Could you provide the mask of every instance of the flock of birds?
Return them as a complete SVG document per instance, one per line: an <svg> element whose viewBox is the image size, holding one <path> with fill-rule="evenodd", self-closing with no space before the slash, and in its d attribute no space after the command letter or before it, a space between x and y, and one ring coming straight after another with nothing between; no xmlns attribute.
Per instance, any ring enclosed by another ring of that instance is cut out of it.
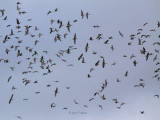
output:
<svg viewBox="0 0 160 120"><path fill-rule="evenodd" d="M5 45L9 44L10 46L6 48L2 53L10 56L10 54L15 55L17 60L15 65L11 64L10 69L13 73L15 70L17 65L24 63L29 63L25 71L21 71L22 75L33 74L33 73L42 74L43 76L48 75L53 73L53 67L58 64L52 59L46 59L45 57L50 51L45 50L41 53L33 48L29 46L21 47L24 41L21 38L21 33L24 36L30 36L31 39L35 39L34 42L34 46L38 46L43 38L41 38L44 34L40 32L39 27L37 26L28 25L22 26L23 20L22 22L20 18L16 18L16 26L9 24L5 27L11 32L1 36L0 35L1 45ZM159 81L160 81L160 75L159 77L160 69L160 64L158 56L159 54L159 49L155 49L154 53L147 50L144 45L151 36L151 34L142 34L143 28L137 30L137 33L129 35L131 41L126 44L131 47L134 42L141 47L138 53L145 57L146 63L149 59L153 59L153 61L157 67L154 71L154 76L152 77ZM86 58L86 54L91 54L95 56L98 55L98 60L96 60L94 65L90 69L87 75L87 79L92 77L92 72L99 66L105 68L107 64L104 56L99 56L96 51L91 52L89 51L90 47L90 42L97 40L97 41L104 40L103 34L98 34L95 38L90 36L84 47L83 46L80 48L84 48L84 52L77 56L77 61L81 64L87 64ZM50 25L53 26L53 23L56 27L55 28L51 27L48 30L50 35L54 34L54 43L60 42L67 38L67 37L71 32L71 28L74 24L78 22L78 18L72 21L68 21L66 25L62 20L58 19L59 20L50 19ZM75 33L72 40L74 43L67 48L63 50L59 50L55 55L57 58L67 64L68 67L73 67L75 64L68 64L67 60L61 57L71 54L74 50L75 53L77 49L81 49L76 47L77 41L77 34ZM106 100L106 97L103 92L107 87L109 83L106 78L102 84L99 89L93 95L88 101L90 102L94 100L96 96L99 96L102 100ZM110 46L111 51L114 52L115 48L113 44L110 44L114 36L110 36L104 41L104 45ZM0 21L6 21L10 18L6 15L6 9L0 9ZM25 77L22 79L22 83L26 86L29 84L38 84L38 80L33 81ZM21 3L17 1L17 13L21 16L27 14L27 12L21 8ZM136 57L133 53L130 57L124 54L122 57L124 58L128 58L133 61L133 66L136 66L140 63L135 59ZM116 105L120 105L116 107L119 109L127 103L123 102L119 102L117 98L111 99ZM12 61L12 59L2 58L2 55L0 59L0 64L10 64ZM81 10L80 17L81 15L81 19L89 19L90 14ZM145 86L144 79L139 79L140 83L133 86L136 87L140 87L144 88ZM46 13L46 16L57 13L60 10L57 8ZM157 28L149 30L151 32L156 32L156 29L160 29L160 22L157 20ZM13 102L14 98L14 94L11 94L8 104L14 104ZM54 95L56 98L59 93L59 89L57 86L54 91ZM66 33L62 34L59 34L60 29L66 27ZM14 76L9 76L7 80L8 84L11 82ZM154 44L150 46L160 46L160 41L152 43ZM125 38L125 35L120 31L118 31L120 37ZM96 30L102 26L96 25L91 26ZM128 77L129 72L127 69L123 76ZM56 103L51 103L50 106L52 108L56 107ZM13 39L17 39L17 43L11 44ZM34 67L35 65L39 66L39 70L35 70ZM103 111L103 106L99 104L98 107ZM75 104L80 104L74 98L73 100ZM159 99L159 94L155 94L154 97ZM118 78L117 78L116 82L118 83L122 81ZM13 85L12 90L19 89ZM114 67L117 63L115 62L110 65ZM31 56L26 58L26 52ZM68 110L68 108L64 106L63 110ZM143 27L147 26L148 23L144 23ZM69 90L72 87L70 86L65 88ZM40 91L36 91L35 94L40 94ZM23 101L28 101L28 98L24 98ZM83 105L83 107L88 108L88 105ZM51 87L51 84L47 84L47 87ZM32 21L32 19L27 19L28 22ZM22 119L21 115L16 118ZM144 114L144 111L140 111L141 114ZM160 34L156 37L160 39ZM2 30L2 23L0 27ZM57 83L60 81L53 81ZM33 30L35 32L29 32ZM39 40L36 39L39 38ZM23 58L23 62L22 59L20 59Z"/></svg>

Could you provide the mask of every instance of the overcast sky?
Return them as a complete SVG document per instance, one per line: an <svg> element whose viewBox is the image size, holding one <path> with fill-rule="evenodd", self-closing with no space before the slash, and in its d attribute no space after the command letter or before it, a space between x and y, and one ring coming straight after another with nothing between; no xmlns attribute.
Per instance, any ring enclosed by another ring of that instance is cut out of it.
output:
<svg viewBox="0 0 160 120"><path fill-rule="evenodd" d="M160 66L155 64L159 61L159 54L155 50L160 50L159 45L152 44L159 41L158 35L160 34L160 30L157 26L158 21L160 21L160 0L101 0L45 0L20 0L20 11L26 11L26 14L18 15L16 0L0 0L0 10L5 9L4 16L0 16L0 59L2 59L0 63L0 119L7 120L17 120L17 116L21 116L23 120L71 120L120 120L159 120L160 116L160 100L153 95L160 95L160 83L156 78L152 78L157 74L153 72ZM48 71L40 68L40 57L43 55L45 62L51 58L56 65L50 66L51 73L46 75L42 75ZM63 21L63 27L58 32L62 37L61 41L54 42L54 38L57 33L50 34L50 28L58 28L57 19ZM65 53L59 59L56 55L61 50L67 50L69 45L77 49L72 49L70 54ZM108 84L104 91L95 97L93 93L101 91L101 87L106 79ZM148 38L141 38L146 41L143 45L138 45L138 39L143 35L152 35ZM147 52L152 53L148 60L140 52L144 46ZM36 37L25 35L25 25L31 25L30 33ZM24 54L22 56L17 57L17 51L9 47L13 46L21 46L17 48ZM15 34L9 38L7 42L3 43L5 36L10 34L11 28ZM28 65L35 57L37 58L37 63L30 66L34 69L28 69ZM88 20L85 16L82 20L81 13L81 9L85 13L90 13ZM77 59L82 53L86 63L83 63ZM66 26L69 20L71 25L71 32L68 32ZM27 78L31 82L25 86L22 78ZM17 29L16 17L19 19L21 28ZM104 57L106 63L104 68L102 68L102 59L100 56ZM73 42L75 32L78 38L75 46ZM136 34L135 39L130 41L130 34ZM25 48L27 47L33 48L33 52L29 53ZM145 87L133 87L140 83L144 83ZM47 15L48 11L53 11L58 7L58 11ZM102 34L102 39L98 40L96 38L98 34ZM55 98L54 94L57 87L59 92ZM33 71L25 75L21 73L25 71ZM13 99L9 105L9 101L12 94L14 94ZM62 38L65 33L69 34L66 39ZM38 52L38 56L32 56L34 51ZM119 103L116 105L112 99L117 99ZM88 52L85 52L85 47L88 42ZM133 63L135 59L138 63L136 68ZM9 63L3 63L4 59L9 59ZM57 106L53 108L50 107L53 102ZM35 39L39 41L35 47L34 43ZM95 66L95 63L100 60L99 66ZM107 100L100 99L103 94ZM56 21L51 25L50 21L52 19ZM139 35L136 35L139 32L138 29L143 29ZM119 110L120 103L125 103ZM36 25L40 30L34 31ZM136 57L129 59L133 53ZM99 25L99 28L93 28L94 25ZM123 34L122 38L119 34L119 30ZM43 34L40 38L38 36L39 32ZM6 55L6 49L11 51ZM14 72L9 68L14 66ZM90 73L90 68L96 69ZM8 81L9 76L13 76L9 82ZM12 90L13 85L18 89ZM156 55L158 59L154 61L153 60ZM128 70L128 77L124 76ZM18 43L19 39L23 41L22 43ZM109 43L103 44L107 39ZM73 103L75 99L79 104ZM139 112L144 110L144 115ZM114 50L110 50L113 44ZM48 51L47 55L42 51ZM40 73L32 73L37 70ZM90 74L91 78L87 78L88 74ZM117 77L121 81L117 83ZM26 97L29 101L23 101ZM93 51L98 53L94 56ZM69 109L63 110L64 106ZM40 91L39 95L34 93ZM92 97L95 100L89 101ZM114 39L109 39L110 35ZM93 41L88 40L93 37ZM20 60L22 64L17 64ZM38 81L37 85L33 81ZM70 86L70 90L65 88ZM99 106L103 106L103 111ZM48 83L52 86L47 87ZM7 16L7 20L3 19ZM116 65L112 65L115 61ZM141 78L145 81L140 81ZM12 26L7 27L8 24ZM86 104L88 108L84 107ZM30 21L27 19L33 19ZM20 37L17 39L14 37ZM29 60L26 58L32 58ZM76 22L72 21L79 20ZM125 55L128 57L123 57ZM71 64L74 66L69 66Z"/></svg>

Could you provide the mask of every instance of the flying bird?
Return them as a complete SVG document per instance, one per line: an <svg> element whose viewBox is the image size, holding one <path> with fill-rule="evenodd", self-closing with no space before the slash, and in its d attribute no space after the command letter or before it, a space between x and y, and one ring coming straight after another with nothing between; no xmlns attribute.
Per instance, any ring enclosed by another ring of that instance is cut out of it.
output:
<svg viewBox="0 0 160 120"><path fill-rule="evenodd" d="M157 24L158 28L160 27L160 24L159 20Z"/></svg>
<svg viewBox="0 0 160 120"><path fill-rule="evenodd" d="M126 71L125 76L126 78L128 75L128 71Z"/></svg>
<svg viewBox="0 0 160 120"><path fill-rule="evenodd" d="M52 108L56 107L56 104L54 103L52 103L50 107Z"/></svg>
<svg viewBox="0 0 160 120"><path fill-rule="evenodd" d="M10 104L13 99L13 93L10 98L9 103Z"/></svg>
<svg viewBox="0 0 160 120"><path fill-rule="evenodd" d="M12 76L11 75L8 79L8 82L11 80Z"/></svg>
<svg viewBox="0 0 160 120"><path fill-rule="evenodd" d="M75 104L79 104L78 103L75 99L74 102Z"/></svg>
<svg viewBox="0 0 160 120"><path fill-rule="evenodd" d="M87 52L89 47L88 42L85 47L85 52Z"/></svg>
<svg viewBox="0 0 160 120"><path fill-rule="evenodd" d="M153 96L159 98L159 95L155 95Z"/></svg>
<svg viewBox="0 0 160 120"><path fill-rule="evenodd" d="M76 44L77 37L76 36L76 32L74 35L73 41L74 39L74 44Z"/></svg>
<svg viewBox="0 0 160 120"><path fill-rule="evenodd" d="M56 88L55 93L55 98L58 92L58 88Z"/></svg>
<svg viewBox="0 0 160 120"><path fill-rule="evenodd" d="M18 26L21 22L20 23L19 19L16 19L16 21Z"/></svg>
<svg viewBox="0 0 160 120"><path fill-rule="evenodd" d="M119 30L119 34L122 38L123 36L123 35Z"/></svg>
<svg viewBox="0 0 160 120"><path fill-rule="evenodd" d="M81 9L81 14L82 20L84 18L84 14L82 10Z"/></svg>

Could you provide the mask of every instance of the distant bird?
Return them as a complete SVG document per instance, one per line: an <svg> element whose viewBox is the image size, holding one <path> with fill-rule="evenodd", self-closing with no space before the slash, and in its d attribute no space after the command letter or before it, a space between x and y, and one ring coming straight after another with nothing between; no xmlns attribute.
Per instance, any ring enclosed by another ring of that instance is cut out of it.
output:
<svg viewBox="0 0 160 120"><path fill-rule="evenodd" d="M143 83L139 83L138 87L139 86L144 88L145 84Z"/></svg>
<svg viewBox="0 0 160 120"><path fill-rule="evenodd" d="M8 17L7 16L2 20L9 20L7 19Z"/></svg>
<svg viewBox="0 0 160 120"><path fill-rule="evenodd" d="M126 78L128 75L128 71L126 71L125 76Z"/></svg>
<svg viewBox="0 0 160 120"><path fill-rule="evenodd" d="M85 52L87 52L89 47L88 42L85 47Z"/></svg>
<svg viewBox="0 0 160 120"><path fill-rule="evenodd" d="M108 44L109 40L106 40L104 43L104 44Z"/></svg>
<svg viewBox="0 0 160 120"><path fill-rule="evenodd" d="M50 35L53 31L53 28L50 28Z"/></svg>
<svg viewBox="0 0 160 120"><path fill-rule="evenodd" d="M49 11L48 10L47 15L48 15L53 12Z"/></svg>
<svg viewBox="0 0 160 120"><path fill-rule="evenodd" d="M19 2L17 2L17 5L22 4Z"/></svg>
<svg viewBox="0 0 160 120"><path fill-rule="evenodd" d="M11 80L12 76L11 75L8 79L8 82Z"/></svg>
<svg viewBox="0 0 160 120"><path fill-rule="evenodd" d="M66 87L66 89L70 89L72 87Z"/></svg>
<svg viewBox="0 0 160 120"><path fill-rule="evenodd" d="M121 109L121 106L116 107L119 109Z"/></svg>
<svg viewBox="0 0 160 120"><path fill-rule="evenodd" d="M52 85L48 84L47 83L47 87L50 87Z"/></svg>
<svg viewBox="0 0 160 120"><path fill-rule="evenodd" d="M16 89L13 85L12 90L18 89L17 88Z"/></svg>
<svg viewBox="0 0 160 120"><path fill-rule="evenodd" d="M63 110L67 110L69 108L65 107L64 106Z"/></svg>
<svg viewBox="0 0 160 120"><path fill-rule="evenodd" d="M119 30L119 34L122 38L123 36L123 35Z"/></svg>
<svg viewBox="0 0 160 120"><path fill-rule="evenodd" d="M156 54L154 58L153 57L153 62L158 59L158 56Z"/></svg>
<svg viewBox="0 0 160 120"><path fill-rule="evenodd" d="M1 9L0 11L2 14L3 17L4 15L5 9Z"/></svg>
<svg viewBox="0 0 160 120"><path fill-rule="evenodd" d="M26 98L24 98L23 101L28 101L28 99Z"/></svg>
<svg viewBox="0 0 160 120"><path fill-rule="evenodd" d="M88 78L92 77L89 73L87 76Z"/></svg>
<svg viewBox="0 0 160 120"><path fill-rule="evenodd" d="M74 102L75 104L79 104L78 103L75 99Z"/></svg>
<svg viewBox="0 0 160 120"><path fill-rule="evenodd" d="M10 104L13 99L13 93L10 98L9 103Z"/></svg>
<svg viewBox="0 0 160 120"><path fill-rule="evenodd" d="M86 16L87 20L89 15L90 15L87 11Z"/></svg>
<svg viewBox="0 0 160 120"><path fill-rule="evenodd" d="M90 72L91 72L96 69L93 68L90 68Z"/></svg>
<svg viewBox="0 0 160 120"><path fill-rule="evenodd" d="M74 39L74 44L76 44L77 37L76 36L76 32L74 35L73 41Z"/></svg>
<svg viewBox="0 0 160 120"><path fill-rule="evenodd" d="M123 55L123 57L128 57L125 55Z"/></svg>
<svg viewBox="0 0 160 120"><path fill-rule="evenodd" d="M88 106L87 105L83 105L83 107L88 108Z"/></svg>
<svg viewBox="0 0 160 120"><path fill-rule="evenodd" d="M117 99L112 99L116 104L119 103Z"/></svg>
<svg viewBox="0 0 160 120"><path fill-rule="evenodd" d="M100 97L103 98L101 99L106 100L105 96L104 95Z"/></svg>
<svg viewBox="0 0 160 120"><path fill-rule="evenodd" d="M106 63L105 62L104 58L103 57L102 66L104 68Z"/></svg>
<svg viewBox="0 0 160 120"><path fill-rule="evenodd" d="M56 21L52 19L50 21L51 25Z"/></svg>
<svg viewBox="0 0 160 120"><path fill-rule="evenodd" d="M14 35L12 28L11 31L10 36Z"/></svg>
<svg viewBox="0 0 160 120"><path fill-rule="evenodd" d="M56 88L55 93L55 97L56 97L58 92L58 88Z"/></svg>
<svg viewBox="0 0 160 120"><path fill-rule="evenodd" d="M32 21L32 19L28 19L28 21Z"/></svg>
<svg viewBox="0 0 160 120"><path fill-rule="evenodd" d="M100 61L99 59L95 64L95 66L98 66Z"/></svg>
<svg viewBox="0 0 160 120"><path fill-rule="evenodd" d="M159 95L155 95L153 96L159 98Z"/></svg>
<svg viewBox="0 0 160 120"><path fill-rule="evenodd" d="M79 20L75 20L72 22L77 22Z"/></svg>
<svg viewBox="0 0 160 120"><path fill-rule="evenodd" d="M14 68L16 67L10 67L11 70L14 71Z"/></svg>
<svg viewBox="0 0 160 120"><path fill-rule="evenodd" d="M135 60L133 62L134 66L136 66L138 62Z"/></svg>
<svg viewBox="0 0 160 120"><path fill-rule="evenodd" d="M16 18L17 24L18 25L21 23L18 18L17 20Z"/></svg>
<svg viewBox="0 0 160 120"><path fill-rule="evenodd" d="M35 40L35 45L34 43L35 47L39 41L37 40Z"/></svg>
<svg viewBox="0 0 160 120"><path fill-rule="evenodd" d="M115 61L113 64L112 62L112 66L117 64L116 63Z"/></svg>
<svg viewBox="0 0 160 120"><path fill-rule="evenodd" d="M133 53L130 58L131 59L135 57L136 57Z"/></svg>
<svg viewBox="0 0 160 120"><path fill-rule="evenodd" d="M36 93L35 91L35 94L39 94L40 92L41 91L37 91Z"/></svg>
<svg viewBox="0 0 160 120"><path fill-rule="evenodd" d="M44 34L39 33L39 35L38 33L39 38Z"/></svg>
<svg viewBox="0 0 160 120"><path fill-rule="evenodd" d="M56 104L54 103L52 103L50 107L52 108L56 107Z"/></svg>
<svg viewBox="0 0 160 120"><path fill-rule="evenodd" d="M70 28L72 25L71 26L70 21L68 21L67 26L66 26L68 30L68 32L70 32Z"/></svg>
<svg viewBox="0 0 160 120"><path fill-rule="evenodd" d="M92 26L95 28L99 28L101 26L97 25Z"/></svg>
<svg viewBox="0 0 160 120"><path fill-rule="evenodd" d="M17 118L23 120L21 116L16 116Z"/></svg>
<svg viewBox="0 0 160 120"><path fill-rule="evenodd" d="M144 26L145 26L149 23L144 23L143 27Z"/></svg>
<svg viewBox="0 0 160 120"><path fill-rule="evenodd" d="M83 55L83 52L78 58L79 61L82 57Z"/></svg>
<svg viewBox="0 0 160 120"><path fill-rule="evenodd" d="M68 34L66 32L64 35L64 38L66 38Z"/></svg>
<svg viewBox="0 0 160 120"><path fill-rule="evenodd" d="M158 28L160 27L160 24L159 20L157 24Z"/></svg>
<svg viewBox="0 0 160 120"><path fill-rule="evenodd" d="M103 109L102 105L98 105L101 109L102 111Z"/></svg>
<svg viewBox="0 0 160 120"><path fill-rule="evenodd" d="M151 54L152 56L152 53L147 52L146 57L146 62Z"/></svg>
<svg viewBox="0 0 160 120"><path fill-rule="evenodd" d="M120 105L121 106L126 104L124 103L123 101Z"/></svg>
<svg viewBox="0 0 160 120"><path fill-rule="evenodd" d="M117 77L117 82L121 82L120 81Z"/></svg>
<svg viewBox="0 0 160 120"><path fill-rule="evenodd" d="M91 101L95 98L91 98L91 99L88 100Z"/></svg>
<svg viewBox="0 0 160 120"><path fill-rule="evenodd" d="M111 45L111 49L113 52L114 48L113 45Z"/></svg>
<svg viewBox="0 0 160 120"><path fill-rule="evenodd" d="M59 11L57 7L54 11L55 12Z"/></svg>
<svg viewBox="0 0 160 120"><path fill-rule="evenodd" d="M145 50L144 46L142 50L140 50L141 54L145 54L146 52L146 48Z"/></svg>
<svg viewBox="0 0 160 120"><path fill-rule="evenodd" d="M81 14L82 20L84 18L84 14L82 10L81 9Z"/></svg>

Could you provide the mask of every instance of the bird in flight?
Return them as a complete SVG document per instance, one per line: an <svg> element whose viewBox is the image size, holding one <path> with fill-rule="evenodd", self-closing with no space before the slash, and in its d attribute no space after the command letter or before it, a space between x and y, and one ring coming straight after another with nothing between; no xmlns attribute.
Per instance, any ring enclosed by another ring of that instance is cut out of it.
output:
<svg viewBox="0 0 160 120"><path fill-rule="evenodd" d="M101 109L102 111L103 109L102 105L98 105Z"/></svg>
<svg viewBox="0 0 160 120"><path fill-rule="evenodd" d="M16 116L18 119L23 120L21 116Z"/></svg>
<svg viewBox="0 0 160 120"><path fill-rule="evenodd" d="M160 27L160 24L159 20L157 24L158 28Z"/></svg>
<svg viewBox="0 0 160 120"><path fill-rule="evenodd" d="M74 44L76 44L77 37L76 36L76 32L74 35L73 41L74 39Z"/></svg>
<svg viewBox="0 0 160 120"><path fill-rule="evenodd" d="M9 103L10 104L13 99L13 93L10 98Z"/></svg>
<svg viewBox="0 0 160 120"><path fill-rule="evenodd" d="M74 102L75 104L79 104L78 103L75 99Z"/></svg>
<svg viewBox="0 0 160 120"><path fill-rule="evenodd" d="M122 38L123 36L123 35L119 30L119 34Z"/></svg>
<svg viewBox="0 0 160 120"><path fill-rule="evenodd" d="M70 32L70 28L72 25L71 26L70 21L68 21L67 26L66 26L68 30L68 32Z"/></svg>
<svg viewBox="0 0 160 120"><path fill-rule="evenodd" d="M89 15L90 15L87 11L86 16L87 20Z"/></svg>
<svg viewBox="0 0 160 120"><path fill-rule="evenodd" d="M128 75L128 71L126 71L125 76L126 78Z"/></svg>
<svg viewBox="0 0 160 120"><path fill-rule="evenodd" d="M0 11L2 14L3 17L4 15L5 9L1 9Z"/></svg>
<svg viewBox="0 0 160 120"><path fill-rule="evenodd" d="M84 18L84 14L82 10L81 9L81 14L82 20Z"/></svg>
<svg viewBox="0 0 160 120"><path fill-rule="evenodd" d="M55 97L56 97L58 92L58 88L56 88L55 93Z"/></svg>
<svg viewBox="0 0 160 120"><path fill-rule="evenodd" d="M52 108L56 107L56 104L54 103L52 103L50 107Z"/></svg>
<svg viewBox="0 0 160 120"><path fill-rule="evenodd" d="M12 76L11 75L8 79L8 82L11 80Z"/></svg>
<svg viewBox="0 0 160 120"><path fill-rule="evenodd" d="M153 96L159 98L159 95L155 95Z"/></svg>

